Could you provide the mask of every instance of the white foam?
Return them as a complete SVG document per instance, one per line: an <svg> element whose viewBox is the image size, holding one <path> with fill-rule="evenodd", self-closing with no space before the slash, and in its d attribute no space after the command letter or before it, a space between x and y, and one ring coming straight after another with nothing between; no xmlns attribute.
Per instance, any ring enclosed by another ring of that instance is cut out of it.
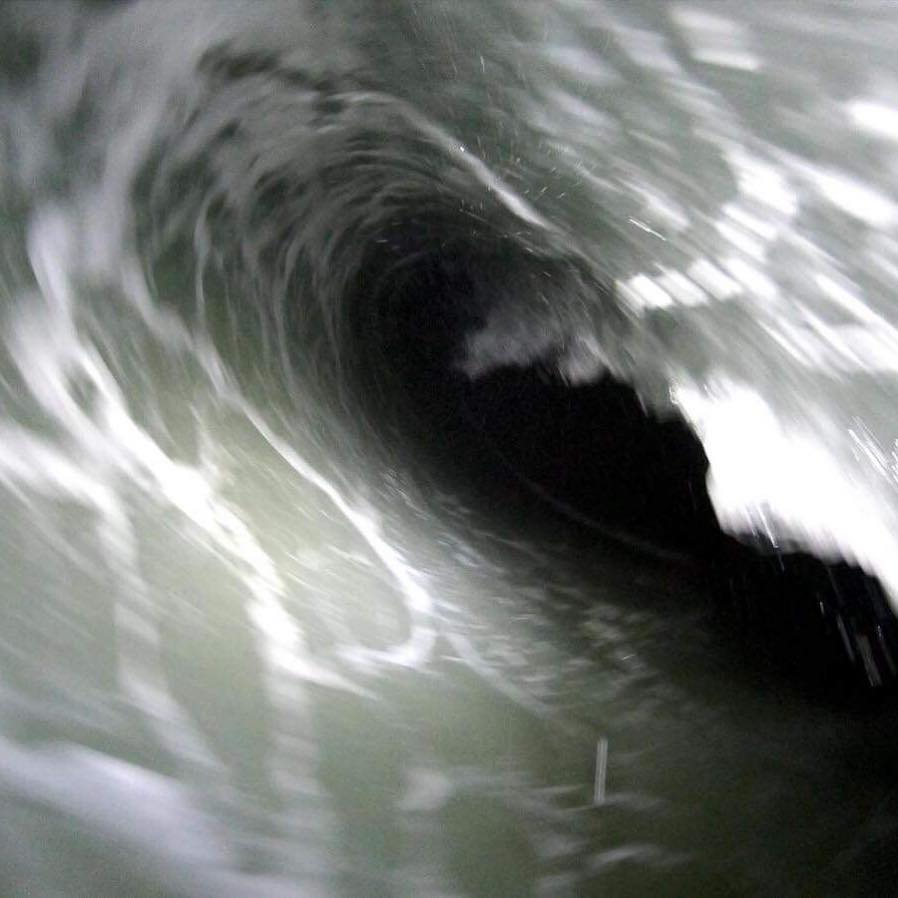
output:
<svg viewBox="0 0 898 898"><path fill-rule="evenodd" d="M810 172L813 181L822 195L837 207L857 219L875 228L892 228L898 220L898 206L880 190L849 175L837 172L814 169Z"/></svg>
<svg viewBox="0 0 898 898"><path fill-rule="evenodd" d="M676 4L671 9L671 15L675 23L680 27L689 46L693 59L706 64L745 71L757 71L761 66L761 59L746 46L750 36L745 28L728 17L684 4Z"/></svg>
<svg viewBox="0 0 898 898"><path fill-rule="evenodd" d="M855 126L872 135L886 139L890 141L898 142L898 108L873 100L857 98L846 103L846 111Z"/></svg>
<svg viewBox="0 0 898 898"><path fill-rule="evenodd" d="M632 310L639 313L646 309L656 309L667 308L674 304L670 294L651 278L645 275L638 275L628 280L617 282L617 291L622 301L629 305Z"/></svg>
<svg viewBox="0 0 898 898"><path fill-rule="evenodd" d="M840 447L848 449L850 433L821 433L796 419L782 421L757 391L732 381L719 380L709 389L683 383L674 388L673 399L696 429L709 460L708 490L723 526L741 533L756 530L766 533L775 544L788 538L830 557L844 556L879 576L895 602L898 595L898 547L892 517L877 495L881 483L847 476L839 456Z"/></svg>

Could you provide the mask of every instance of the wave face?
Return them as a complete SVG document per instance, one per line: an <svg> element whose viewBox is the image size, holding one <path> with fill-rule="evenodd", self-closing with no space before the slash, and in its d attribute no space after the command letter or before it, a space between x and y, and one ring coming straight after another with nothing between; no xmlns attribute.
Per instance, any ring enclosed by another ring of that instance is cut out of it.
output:
<svg viewBox="0 0 898 898"><path fill-rule="evenodd" d="M884 894L895 873L892 710L834 707L752 666L713 626L701 566L731 534L863 569L898 607L898 329L898 209L897 12L884 3L432 2L142 2L124 3L7 2L0 11L0 298L0 493L3 596L0 606L0 893L51 896L489 896ZM869 647L836 616L838 635L873 680Z"/></svg>

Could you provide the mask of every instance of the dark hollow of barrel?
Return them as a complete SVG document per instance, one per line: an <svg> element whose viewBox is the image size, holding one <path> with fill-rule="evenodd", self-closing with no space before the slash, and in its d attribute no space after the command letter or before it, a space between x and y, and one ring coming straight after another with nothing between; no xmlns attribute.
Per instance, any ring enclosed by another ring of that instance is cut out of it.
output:
<svg viewBox="0 0 898 898"><path fill-rule="evenodd" d="M563 532L580 544L602 546L610 539L676 553L700 568L725 629L752 653L822 688L893 690L898 680L898 623L877 580L847 562L823 560L805 552L786 552L764 543L755 533L732 537L720 529L705 485L708 463L699 440L681 418L660 418L647 410L632 387L606 375L588 383L570 384L558 373L557 350L522 365L501 365L472 378L458 365L467 337L484 323L491 306L477 281L489 270L489 281L522 260L496 259L475 248L457 248L447 253L423 252L396 277L385 276L391 260L375 256L361 282L377 285L377 297L356 320L365 352L377 354L374 366L389 369L387 400L402 406L410 446L457 489L487 507L515 510Z"/></svg>

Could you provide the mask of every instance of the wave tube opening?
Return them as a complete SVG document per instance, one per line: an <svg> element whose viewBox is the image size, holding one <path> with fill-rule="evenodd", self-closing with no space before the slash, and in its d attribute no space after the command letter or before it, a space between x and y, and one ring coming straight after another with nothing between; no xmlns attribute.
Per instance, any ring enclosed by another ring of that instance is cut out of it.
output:
<svg viewBox="0 0 898 898"><path fill-rule="evenodd" d="M829 688L852 684L880 687L895 683L898 626L878 581L850 563L822 560L806 552L782 550L757 534L729 535L720 529L706 486L708 463L699 439L680 416L654 414L631 386L606 372L585 379L568 376L571 337L551 325L553 312L563 316L587 291L591 308L615 316L614 291L570 259L546 256L504 234L459 237L466 221L426 223L417 218L375 240L359 279L358 295L351 301L356 347L364 373L358 380L361 399L374 420L400 422L387 438L398 460L428 468L437 485L460 492L513 538L536 541L560 534L585 551L608 551L610 545L673 562L708 583L715 611L755 664L758 655ZM501 344L476 345L496 309L509 320ZM524 311L519 320L508 313L509 307Z"/></svg>

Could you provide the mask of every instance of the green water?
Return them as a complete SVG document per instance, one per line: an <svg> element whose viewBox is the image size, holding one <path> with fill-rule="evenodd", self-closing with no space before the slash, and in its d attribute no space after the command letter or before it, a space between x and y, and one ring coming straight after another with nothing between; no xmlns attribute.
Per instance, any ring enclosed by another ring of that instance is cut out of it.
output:
<svg viewBox="0 0 898 898"><path fill-rule="evenodd" d="M359 322L339 303L367 298L405 263L405 246L465 258L512 245L522 270L490 269L490 283L516 287L469 369L532 356L546 333L564 346L569 374L599 334L650 401L718 372L747 377L784 417L842 435L843 411L869 423L867 449L891 427L891 383L879 369L827 380L757 333L810 319L751 292L649 317L523 294L529 259L625 279L732 253L714 218L722 204L744 202L763 237L769 278L783 285L845 250L853 228L806 196L800 222L739 187L739 148L794 178L788 152L844 160L860 138L828 121L842 82L801 56L816 34L803 13L790 25L778 5L766 5L771 20L730 3L716 13L664 4L316 4L11 4L0 13L0 311L0 895L16 898L371 896L462 898L681 896L878 896L892 893L897 815L894 703L880 696L834 696L784 671L715 606L697 565L645 555L561 518L532 498L458 471L445 435L413 418L397 399L393 361L372 351L360 362ZM890 15L869 5L839 43L845 11L818 4L826 59L844 58L851 89L891 77ZM890 231L854 224L872 273L868 307L879 311L889 276ZM890 521L891 482L857 450L858 483L884 486L871 519ZM893 171L881 146L868 149L874 185L887 195ZM695 32L722 42L715 65L702 61ZM747 32L758 69L735 52ZM684 67L671 75L664 48Z"/></svg>

